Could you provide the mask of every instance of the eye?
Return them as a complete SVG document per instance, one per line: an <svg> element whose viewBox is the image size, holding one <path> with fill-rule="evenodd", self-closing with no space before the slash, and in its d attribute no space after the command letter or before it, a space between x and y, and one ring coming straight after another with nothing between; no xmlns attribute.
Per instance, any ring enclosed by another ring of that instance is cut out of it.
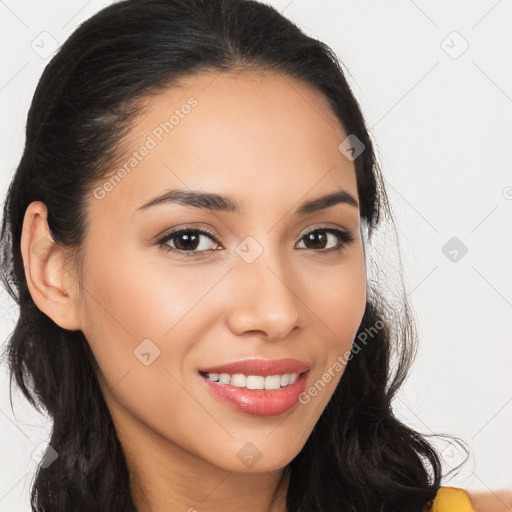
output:
<svg viewBox="0 0 512 512"><path fill-rule="evenodd" d="M165 235L156 241L156 244L161 246L168 252L172 252L189 257L200 257L199 253L207 253L213 250L219 250L219 245L216 241L216 236L213 232L202 229L193 229L188 227L184 227L173 231ZM339 252L348 244L352 242L355 238L353 234L344 230L333 228L318 228L310 231L301 237L300 242L305 241L308 246L304 249L309 249L319 253L329 253L333 251ZM172 241L172 246L167 243Z"/></svg>
<svg viewBox="0 0 512 512"><path fill-rule="evenodd" d="M189 256L195 256L197 252L206 252L210 250L216 250L208 247L208 241L202 241L201 238L207 238L216 245L215 240L215 236L213 233L206 230L186 228L181 228L165 235L157 241L157 244L163 246L163 248L169 252L177 252ZM166 243L172 241L174 246L170 246Z"/></svg>
<svg viewBox="0 0 512 512"><path fill-rule="evenodd" d="M352 242L355 238L353 234L347 231L333 228L319 228L308 232L300 239L306 241L306 243L314 247L306 247L306 248L322 253L334 251L340 251L348 244ZM323 247L330 242L335 242L339 242L337 246Z"/></svg>

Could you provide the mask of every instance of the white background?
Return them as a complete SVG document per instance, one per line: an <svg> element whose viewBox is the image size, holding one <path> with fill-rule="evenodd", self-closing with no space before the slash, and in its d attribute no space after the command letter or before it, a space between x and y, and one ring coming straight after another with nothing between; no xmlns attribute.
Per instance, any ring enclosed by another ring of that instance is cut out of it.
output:
<svg viewBox="0 0 512 512"><path fill-rule="evenodd" d="M395 404L399 416L423 433L448 433L462 438L471 449L470 460L457 475L442 484L482 490L512 488L512 383L510 367L512 352L512 176L510 150L512 139L512 0L416 1L278 0L269 2L312 34L332 47L350 71L350 81L373 137L399 231L407 292L415 310L421 345L410 375ZM52 1L0 0L1 67L0 72L0 151L2 200L21 155L27 111L40 74L50 58L39 54L65 41L77 25L110 2L80 0ZM49 438L49 423L21 401L14 400L15 418L9 403L6 366L0 370L0 512L29 511L28 495L35 464L30 453ZM2 344L12 330L18 311L2 289L0 336ZM454 263L440 250L454 236L468 248L468 252ZM461 450L442 444L447 469L460 460Z"/></svg>

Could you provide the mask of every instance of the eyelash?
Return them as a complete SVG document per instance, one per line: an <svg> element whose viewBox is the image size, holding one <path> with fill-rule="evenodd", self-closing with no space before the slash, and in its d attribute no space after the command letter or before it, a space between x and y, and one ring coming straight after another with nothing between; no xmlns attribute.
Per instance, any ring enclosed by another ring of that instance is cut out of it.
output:
<svg viewBox="0 0 512 512"><path fill-rule="evenodd" d="M187 251L171 247L166 243L169 241L183 233L194 233L204 235L208 237L213 241L218 244L215 234L209 230L186 227L170 232L156 241L157 245L162 246L164 250L188 257L197 257L201 253L209 253L219 249L212 249L200 251L195 250L191 251ZM328 249L308 249L317 253L323 253L340 252L349 244L355 240L354 236L351 232L339 229L324 227L326 228L316 228L304 234L300 240L303 240L304 238L312 233L319 232L324 232L332 234L336 236L340 244L339 247L336 247Z"/></svg>

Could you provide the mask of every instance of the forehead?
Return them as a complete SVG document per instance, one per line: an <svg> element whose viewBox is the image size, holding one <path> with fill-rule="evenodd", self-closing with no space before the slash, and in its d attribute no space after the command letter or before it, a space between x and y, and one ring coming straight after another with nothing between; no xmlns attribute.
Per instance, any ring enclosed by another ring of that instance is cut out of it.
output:
<svg viewBox="0 0 512 512"><path fill-rule="evenodd" d="M235 197L243 204L250 203L261 209L259 198L269 205L279 203L290 207L307 195L312 196L342 188L350 192L357 198L357 190L354 164L339 151L338 146L347 136L325 97L317 90L288 76L272 72L250 71L223 73L213 71L183 78L178 84L144 98L144 112L137 118L122 145L123 151L116 166L111 172L117 175L100 205L92 205L124 216L132 214L149 198L167 190L185 188L223 193Z"/></svg>

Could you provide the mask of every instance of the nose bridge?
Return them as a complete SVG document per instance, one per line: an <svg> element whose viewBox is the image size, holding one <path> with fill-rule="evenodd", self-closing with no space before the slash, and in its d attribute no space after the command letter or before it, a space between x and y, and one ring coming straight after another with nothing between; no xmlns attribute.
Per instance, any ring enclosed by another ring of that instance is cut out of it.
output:
<svg viewBox="0 0 512 512"><path fill-rule="evenodd" d="M264 246L251 237L247 237L236 249L238 255L232 275L233 287L236 291L233 296L234 304L228 317L232 330L238 334L248 330L263 331L269 338L278 339L288 334L298 323L300 302L290 284L293 280L291 273L278 249L274 249Z"/></svg>

